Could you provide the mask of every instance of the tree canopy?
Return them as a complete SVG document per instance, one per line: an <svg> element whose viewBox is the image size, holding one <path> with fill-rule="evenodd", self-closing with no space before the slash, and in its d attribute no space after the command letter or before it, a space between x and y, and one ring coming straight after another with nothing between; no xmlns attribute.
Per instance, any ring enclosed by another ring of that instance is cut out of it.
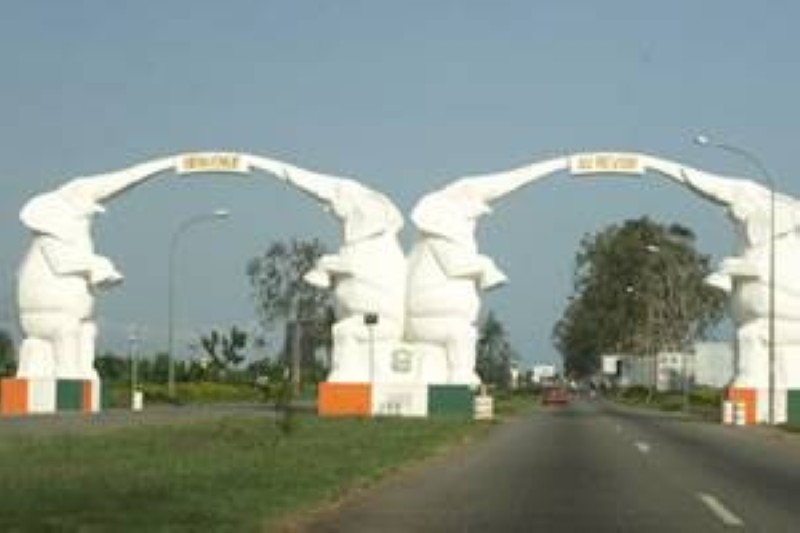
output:
<svg viewBox="0 0 800 533"><path fill-rule="evenodd" d="M246 347L248 338L247 333L234 326L233 326L227 334L214 329L206 336L201 336L200 342L205 352L211 360L212 367L217 371L224 371L229 368L237 366L245 360L245 356L242 352Z"/></svg>
<svg viewBox="0 0 800 533"><path fill-rule="evenodd" d="M303 280L303 276L312 269L317 259L326 252L325 246L317 239L306 240L292 239L273 243L263 254L250 260L246 267L260 324L264 331L272 331L279 325L284 324L284 357L299 358L307 369L316 367L315 351L318 347L324 346L331 351L331 327L335 319L331 291L314 287ZM299 378L299 360L293 362L295 380Z"/></svg>
<svg viewBox="0 0 800 533"><path fill-rule="evenodd" d="M664 226L645 217L609 227L599 233L585 236L576 257L573 293L563 315L554 327L553 334L554 343L564 359L567 372L583 376L597 369L601 355L605 353L652 354L662 351L684 349L696 339L705 336L724 316L726 297L723 292L706 284L704 280L711 271L709 257L695 250L695 236L691 230L678 224Z"/></svg>
<svg viewBox="0 0 800 533"><path fill-rule="evenodd" d="M502 388L508 387L511 375L511 365L514 355L505 327L492 311L490 311L480 325L476 351L476 371L484 383L498 386Z"/></svg>
<svg viewBox="0 0 800 533"><path fill-rule="evenodd" d="M6 330L0 329L0 375L11 375L15 372L16 366L14 341L10 333Z"/></svg>
<svg viewBox="0 0 800 533"><path fill-rule="evenodd" d="M289 319L313 320L324 316L326 308L331 305L330 291L320 289L303 281L303 275L312 269L317 259L326 252L325 246L317 239L305 240L293 238L288 241L278 241L270 245L263 254L250 260L247 266L247 272L261 325L270 330L278 322Z"/></svg>

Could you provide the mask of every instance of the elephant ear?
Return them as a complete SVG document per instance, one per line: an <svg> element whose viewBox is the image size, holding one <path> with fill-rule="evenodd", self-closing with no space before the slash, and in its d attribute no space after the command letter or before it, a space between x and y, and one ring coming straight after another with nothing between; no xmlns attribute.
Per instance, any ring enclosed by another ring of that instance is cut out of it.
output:
<svg viewBox="0 0 800 533"><path fill-rule="evenodd" d="M97 213L103 212L102 206L90 201L81 201L60 189L55 191L39 195L30 200L20 211L20 219L25 226L37 233L51 236L66 242L81 238L86 230L84 224L87 218Z"/></svg>
<svg viewBox="0 0 800 533"><path fill-rule="evenodd" d="M73 207L59 194L55 192L38 195L25 204L20 213L20 219L25 226L35 232L56 237L66 241L72 236L71 223L78 215Z"/></svg>
<svg viewBox="0 0 800 533"><path fill-rule="evenodd" d="M403 219L398 209L384 195L361 186L348 183L337 188L335 203L336 203L336 210L343 214L344 224L344 239L346 243L360 242L371 237L386 233L399 231L403 225Z"/></svg>
<svg viewBox="0 0 800 533"><path fill-rule="evenodd" d="M476 203L464 195L456 194L452 191L445 190L441 192L431 194L425 197L415 206L411 216L412 220L419 230L423 232L443 237L451 241L468 246L473 246L475 241L474 233L475 221L479 215L489 212L488 206L481 202Z"/></svg>

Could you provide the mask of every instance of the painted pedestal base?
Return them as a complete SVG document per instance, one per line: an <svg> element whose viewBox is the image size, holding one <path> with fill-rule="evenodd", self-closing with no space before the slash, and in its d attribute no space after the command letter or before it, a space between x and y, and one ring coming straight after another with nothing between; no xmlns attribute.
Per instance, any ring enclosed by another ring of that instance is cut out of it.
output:
<svg viewBox="0 0 800 533"><path fill-rule="evenodd" d="M318 415L323 416L370 416L372 412L371 385L367 383L344 383L324 382L319 384L318 395Z"/></svg>
<svg viewBox="0 0 800 533"><path fill-rule="evenodd" d="M744 425L750 425L764 423L769 423L769 390L766 388L732 387L727 390L726 400L744 405ZM794 391L775 388L774 393L774 424L783 424L787 422L789 417L791 401L795 398ZM800 411L800 404L793 408ZM800 417L800 412L792 416Z"/></svg>
<svg viewBox="0 0 800 533"><path fill-rule="evenodd" d="M800 427L800 389L795 389L787 391L787 423L791 425Z"/></svg>
<svg viewBox="0 0 800 533"><path fill-rule="evenodd" d="M428 416L455 416L472 418L474 414L474 396L473 391L468 385L430 385L428 395Z"/></svg>
<svg viewBox="0 0 800 533"><path fill-rule="evenodd" d="M465 385L434 385L407 383L340 383L324 382L319 385L318 412L319 416L395 416L406 417L451 416L470 418L475 416L477 407L481 412L482 417L491 412L491 405L486 406L486 400L476 403L473 389Z"/></svg>
<svg viewBox="0 0 800 533"><path fill-rule="evenodd" d="M7 378L0 381L0 414L7 416L19 416L70 411L76 411L88 413L95 413L100 411L101 403L101 388L99 380L71 380Z"/></svg>
<svg viewBox="0 0 800 533"><path fill-rule="evenodd" d="M382 383L374 383L372 387L372 415L379 416L424 417L428 415L428 386L424 384Z"/></svg>

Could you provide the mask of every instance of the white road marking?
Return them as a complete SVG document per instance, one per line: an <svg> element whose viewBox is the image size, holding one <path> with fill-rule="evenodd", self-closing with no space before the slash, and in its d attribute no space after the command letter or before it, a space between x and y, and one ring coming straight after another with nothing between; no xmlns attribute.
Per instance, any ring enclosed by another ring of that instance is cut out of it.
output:
<svg viewBox="0 0 800 533"><path fill-rule="evenodd" d="M616 426L616 431L617 433L621 433L622 432L622 428L618 423Z"/></svg>
<svg viewBox="0 0 800 533"><path fill-rule="evenodd" d="M635 447L643 454L645 454L649 453L651 448L649 444L645 442L641 441L638 441L634 443Z"/></svg>
<svg viewBox="0 0 800 533"><path fill-rule="evenodd" d="M712 495L700 492L698 491L697 496L717 517L725 526L744 527L744 522L737 516L728 509L716 498Z"/></svg>

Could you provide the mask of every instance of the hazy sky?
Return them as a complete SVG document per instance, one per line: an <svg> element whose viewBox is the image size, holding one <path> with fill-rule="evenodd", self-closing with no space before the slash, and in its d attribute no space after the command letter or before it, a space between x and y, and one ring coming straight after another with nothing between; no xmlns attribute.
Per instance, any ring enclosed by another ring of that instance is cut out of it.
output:
<svg viewBox="0 0 800 533"><path fill-rule="evenodd" d="M154 157L190 150L228 149L277 158L324 172L354 177L392 197L407 214L420 196L464 175L506 169L559 154L604 148L648 152L711 171L756 176L742 159L691 144L692 136L703 131L755 151L773 172L780 190L800 197L800 185L792 178L800 139L797 2L671 1L334 1L44 1L4 2L0 22L0 281L0 327L14 322L14 275L30 236L17 220L19 208L30 197L75 177L119 169ZM242 177L218 175L184 179L168 173L114 201L95 225L97 251L111 258L127 278L124 285L99 300L100 349L122 347L130 324L142 325L146 351L165 348L168 239L182 219L223 206L234 213L229 220L195 227L180 240L176 313L182 345L214 326L247 325L255 319L244 264L278 238L319 236L334 249L339 240L337 224L312 201L263 174ZM480 247L504 269L511 282L484 298L484 309L494 309L510 330L515 348L527 362L557 360L549 335L570 293L574 255L582 235L645 213L660 222L680 222L696 229L701 250L718 258L733 245L730 226L719 209L652 173L641 180L619 177L580 181L562 172L506 198L480 226ZM407 246L414 240L409 224L402 235Z"/></svg>

